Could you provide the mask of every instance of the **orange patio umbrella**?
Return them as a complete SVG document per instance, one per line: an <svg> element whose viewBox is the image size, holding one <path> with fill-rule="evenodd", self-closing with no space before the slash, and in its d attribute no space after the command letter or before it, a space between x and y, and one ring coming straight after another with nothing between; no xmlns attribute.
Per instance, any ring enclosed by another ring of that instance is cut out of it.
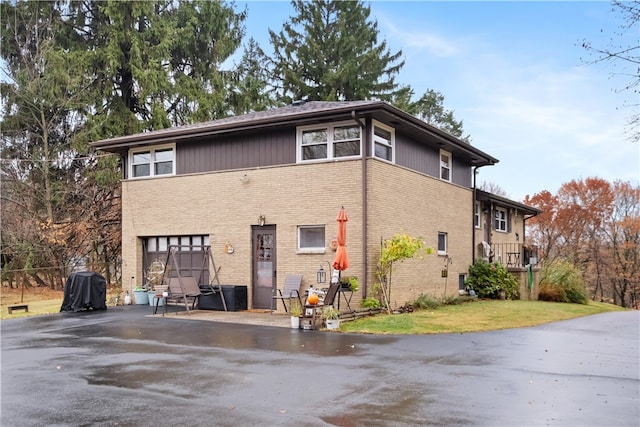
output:
<svg viewBox="0 0 640 427"><path fill-rule="evenodd" d="M349 262L346 250L346 224L348 220L346 212L342 206L336 219L338 223L338 227L337 242L338 244L334 260L332 265L335 270L344 271L349 267Z"/></svg>

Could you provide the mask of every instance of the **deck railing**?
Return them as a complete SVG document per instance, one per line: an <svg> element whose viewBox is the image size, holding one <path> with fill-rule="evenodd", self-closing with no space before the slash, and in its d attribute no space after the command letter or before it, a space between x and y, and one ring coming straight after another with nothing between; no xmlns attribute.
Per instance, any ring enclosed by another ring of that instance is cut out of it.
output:
<svg viewBox="0 0 640 427"><path fill-rule="evenodd" d="M483 258L490 262L496 262L504 265L508 267L524 267L528 265L537 265L539 260L537 246L525 245L517 243L494 243L488 247L488 254L481 244L478 249L479 252L475 258Z"/></svg>

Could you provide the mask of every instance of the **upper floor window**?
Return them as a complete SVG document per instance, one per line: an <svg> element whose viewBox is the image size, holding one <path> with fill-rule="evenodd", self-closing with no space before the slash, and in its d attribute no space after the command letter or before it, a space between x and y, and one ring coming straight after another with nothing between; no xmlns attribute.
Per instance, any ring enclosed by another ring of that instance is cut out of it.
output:
<svg viewBox="0 0 640 427"><path fill-rule="evenodd" d="M494 227L496 231L501 231L505 232L508 231L508 215L506 209L496 208L494 218Z"/></svg>
<svg viewBox="0 0 640 427"><path fill-rule="evenodd" d="M173 145L155 147L150 149L130 150L130 170L129 176L134 178L160 176L161 175L171 175L175 174L175 146Z"/></svg>
<svg viewBox="0 0 640 427"><path fill-rule="evenodd" d="M303 127L298 129L298 161L306 161L328 159L359 156L361 151L361 129L357 124L349 123L340 123L323 126L311 126Z"/></svg>
<svg viewBox="0 0 640 427"><path fill-rule="evenodd" d="M446 181L451 182L451 153L440 149L440 178Z"/></svg>
<svg viewBox="0 0 640 427"><path fill-rule="evenodd" d="M481 219L480 210L480 204L479 202L475 202L474 205L474 225L476 228L480 228L480 217Z"/></svg>
<svg viewBox="0 0 640 427"><path fill-rule="evenodd" d="M392 128L385 126L378 122L374 122L373 133L373 152L375 157L383 159L392 162L394 161L395 130Z"/></svg>

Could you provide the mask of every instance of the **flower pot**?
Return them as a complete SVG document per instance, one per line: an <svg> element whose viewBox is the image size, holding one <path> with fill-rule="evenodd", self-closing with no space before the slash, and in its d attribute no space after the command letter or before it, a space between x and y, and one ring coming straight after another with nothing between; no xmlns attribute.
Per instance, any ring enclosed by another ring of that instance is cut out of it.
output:
<svg viewBox="0 0 640 427"><path fill-rule="evenodd" d="M328 330L335 330L339 329L340 325L340 320L338 319L327 319L326 321L326 325Z"/></svg>
<svg viewBox="0 0 640 427"><path fill-rule="evenodd" d="M149 305L155 307L156 305L156 301L158 306L163 306L164 302L164 298L162 297L158 298L155 291L149 291L148 294Z"/></svg>
<svg viewBox="0 0 640 427"><path fill-rule="evenodd" d="M296 316L291 316L291 328L294 329L299 329L300 327L300 318Z"/></svg>
<svg viewBox="0 0 640 427"><path fill-rule="evenodd" d="M147 291L143 290L135 290L133 291L134 297L134 301L136 305L147 304L148 304L148 296Z"/></svg>

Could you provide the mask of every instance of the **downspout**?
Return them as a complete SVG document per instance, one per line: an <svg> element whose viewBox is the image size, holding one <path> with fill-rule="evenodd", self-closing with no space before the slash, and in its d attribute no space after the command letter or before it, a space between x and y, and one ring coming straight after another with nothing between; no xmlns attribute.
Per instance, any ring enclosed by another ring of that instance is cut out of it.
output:
<svg viewBox="0 0 640 427"><path fill-rule="evenodd" d="M363 136L362 165L361 171L362 192L361 196L362 208L362 245L363 267L363 277L361 281L362 285L362 297L363 299L367 297L368 285L367 280L368 264L367 260L368 256L367 249L367 205L368 201L367 196L367 147L369 146L368 141L369 139L366 124L361 119L356 116L356 111L352 110L351 115L353 120L361 127Z"/></svg>
<svg viewBox="0 0 640 427"><path fill-rule="evenodd" d="M476 239L475 220L475 216L476 194L476 179L478 166L473 166L473 182L472 194L473 199L472 202L472 216L471 214L472 222L472 256L471 265L475 264L475 255Z"/></svg>
<svg viewBox="0 0 640 427"><path fill-rule="evenodd" d="M472 266L475 262L476 234L475 223L475 208L477 192L476 193L477 188L476 183L477 173L479 168L486 165L479 166L473 166L473 179L472 198L473 196L472 205L472 213L471 217L472 229L472 257L471 264Z"/></svg>

